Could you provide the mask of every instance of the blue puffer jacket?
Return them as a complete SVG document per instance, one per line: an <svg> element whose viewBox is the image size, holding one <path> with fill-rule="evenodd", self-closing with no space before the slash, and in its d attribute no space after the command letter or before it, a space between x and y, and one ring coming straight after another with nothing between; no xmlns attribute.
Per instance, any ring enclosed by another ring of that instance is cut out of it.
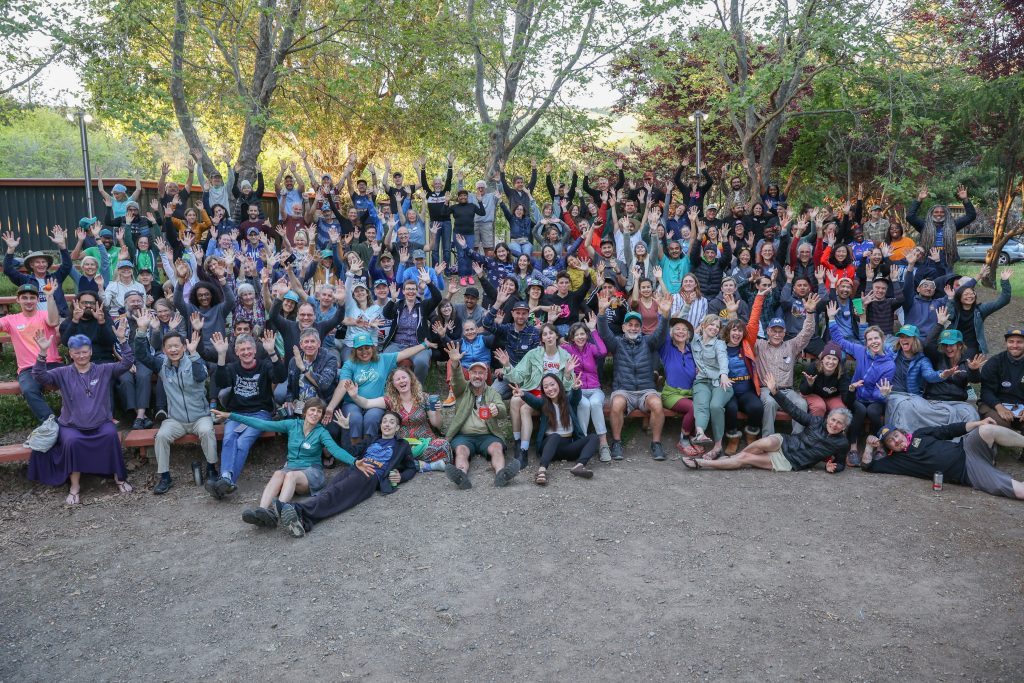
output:
<svg viewBox="0 0 1024 683"><path fill-rule="evenodd" d="M857 400L866 403L878 403L885 402L885 398L878 389L877 384L883 379L892 380L895 374L895 358L896 352L891 349L886 349L880 354L873 354L864 345L849 340L841 336L841 330L833 320L828 327L833 340L838 342L844 351L852 356L856 362L856 368L851 383L863 380L864 384L857 388L856 395Z"/></svg>
<svg viewBox="0 0 1024 683"><path fill-rule="evenodd" d="M908 359L902 352L897 351L894 361L895 373L893 377L893 391L923 396L925 383L935 383L942 382L943 378L934 369L930 361L924 353L919 353Z"/></svg>

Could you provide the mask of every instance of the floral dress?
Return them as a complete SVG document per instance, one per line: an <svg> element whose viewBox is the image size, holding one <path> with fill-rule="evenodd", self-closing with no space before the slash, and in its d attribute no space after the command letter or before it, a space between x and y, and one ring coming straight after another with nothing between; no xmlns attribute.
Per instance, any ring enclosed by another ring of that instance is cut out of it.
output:
<svg viewBox="0 0 1024 683"><path fill-rule="evenodd" d="M425 406L417 405L410 411L406 410L401 404L395 406L390 399L385 398L385 403L388 409L397 412L403 420L398 433L398 437L407 440L410 444L414 458L423 462L447 461L451 459L452 452L450 443L444 439L436 436L429 421Z"/></svg>

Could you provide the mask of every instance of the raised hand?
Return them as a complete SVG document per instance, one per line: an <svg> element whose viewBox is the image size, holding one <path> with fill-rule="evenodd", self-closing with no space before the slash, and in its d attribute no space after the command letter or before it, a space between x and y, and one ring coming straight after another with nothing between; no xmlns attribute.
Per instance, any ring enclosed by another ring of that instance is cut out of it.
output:
<svg viewBox="0 0 1024 683"><path fill-rule="evenodd" d="M211 337L211 344L219 356L226 356L230 346L229 341L225 338L223 334L219 332L215 332Z"/></svg>
<svg viewBox="0 0 1024 683"><path fill-rule="evenodd" d="M962 201L966 201L968 197L968 192L966 186L963 184L959 184L957 191L957 197Z"/></svg>
<svg viewBox="0 0 1024 683"><path fill-rule="evenodd" d="M891 383L887 378L883 378L878 381L876 386L883 397L887 397L891 393L893 388Z"/></svg>
<svg viewBox="0 0 1024 683"><path fill-rule="evenodd" d="M923 185L919 190L917 197L920 202L928 198L929 192L927 185Z"/></svg>
<svg viewBox="0 0 1024 683"><path fill-rule="evenodd" d="M202 316L199 312L195 311L190 315L190 323L193 330L202 330L204 324L204 320Z"/></svg>
<svg viewBox="0 0 1024 683"><path fill-rule="evenodd" d="M7 246L9 252L13 253L16 249L20 243L20 238L15 236L13 232L9 231L2 234L3 239Z"/></svg>
<svg viewBox="0 0 1024 683"><path fill-rule="evenodd" d="M510 358L506 350L501 348L494 349L494 356L499 362L503 368L511 366Z"/></svg>
<svg viewBox="0 0 1024 683"><path fill-rule="evenodd" d="M940 326L945 326L949 321L951 317L949 312L947 306L943 305L938 307L935 310L937 322Z"/></svg>
<svg viewBox="0 0 1024 683"><path fill-rule="evenodd" d="M275 354L276 338L274 331L268 329L264 331L262 338L262 345L267 354L271 356Z"/></svg>
<svg viewBox="0 0 1024 683"><path fill-rule="evenodd" d="M39 355L43 355L46 354L51 345L51 339L47 337L44 330L38 329L34 336L34 340L39 348Z"/></svg>
<svg viewBox="0 0 1024 683"><path fill-rule="evenodd" d="M835 301L829 301L826 307L826 311L827 315L830 320L835 318L839 311L839 304Z"/></svg>
<svg viewBox="0 0 1024 683"><path fill-rule="evenodd" d="M146 330L150 325L150 311L144 308L132 315L136 323L138 330Z"/></svg>
<svg viewBox="0 0 1024 683"><path fill-rule="evenodd" d="M456 363L460 361L463 356L459 342L448 342L446 347L446 351L450 360Z"/></svg>
<svg viewBox="0 0 1024 683"><path fill-rule="evenodd" d="M190 339L186 342L186 346L187 350L190 355L194 355L197 353L201 340L201 334L197 331L193 331Z"/></svg>
<svg viewBox="0 0 1024 683"><path fill-rule="evenodd" d="M984 354L978 354L968 361L968 367L972 370L980 370L987 360L987 356Z"/></svg>
<svg viewBox="0 0 1024 683"><path fill-rule="evenodd" d="M1012 276L1013 272L1012 268L1007 267L1002 270L1000 274L1000 281L1008 281Z"/></svg>
<svg viewBox="0 0 1024 683"><path fill-rule="evenodd" d="M819 304L821 299L816 293L811 293L805 301L805 309L808 314L813 313Z"/></svg>
<svg viewBox="0 0 1024 683"><path fill-rule="evenodd" d="M342 410L339 409L334 411L334 421L337 425L343 429L349 429L349 418L343 414Z"/></svg>
<svg viewBox="0 0 1024 683"><path fill-rule="evenodd" d="M813 385L816 380L817 374L808 374L807 372L803 372L803 377L807 380L808 384Z"/></svg>

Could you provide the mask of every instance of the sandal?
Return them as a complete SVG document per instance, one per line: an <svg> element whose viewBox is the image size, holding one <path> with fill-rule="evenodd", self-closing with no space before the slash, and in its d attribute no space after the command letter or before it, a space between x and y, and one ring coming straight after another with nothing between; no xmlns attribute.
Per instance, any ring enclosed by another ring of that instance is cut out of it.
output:
<svg viewBox="0 0 1024 683"><path fill-rule="evenodd" d="M691 439L691 444L701 448L702 452L714 446L715 442L712 438L708 437L706 434L702 435L698 438Z"/></svg>
<svg viewBox="0 0 1024 683"><path fill-rule="evenodd" d="M709 451L704 454L703 457L704 460L716 460L723 456L723 452L721 448L716 448Z"/></svg>
<svg viewBox="0 0 1024 683"><path fill-rule="evenodd" d="M702 464L698 459L690 457L683 457L682 461L685 467L692 470L697 470L702 468Z"/></svg>
<svg viewBox="0 0 1024 683"><path fill-rule="evenodd" d="M535 476L535 484L541 486L545 486L547 483L547 471L544 469L539 469Z"/></svg>
<svg viewBox="0 0 1024 683"><path fill-rule="evenodd" d="M65 500L65 504L70 506L79 505L80 503L80 492L69 492L69 493Z"/></svg>
<svg viewBox="0 0 1024 683"><path fill-rule="evenodd" d="M126 481L121 481L117 482L118 490L123 494L128 494L133 491L133 487Z"/></svg>

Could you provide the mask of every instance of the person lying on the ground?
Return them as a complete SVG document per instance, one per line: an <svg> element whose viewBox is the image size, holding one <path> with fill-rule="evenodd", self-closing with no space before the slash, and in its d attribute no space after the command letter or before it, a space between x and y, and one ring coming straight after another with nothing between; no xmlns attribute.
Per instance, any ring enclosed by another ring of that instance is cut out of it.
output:
<svg viewBox="0 0 1024 683"><path fill-rule="evenodd" d="M812 415L799 407L779 390L774 373L762 373L764 387L793 420L805 426L803 431L787 435L771 434L747 445L744 450L734 455L716 460L700 460L689 457L682 459L686 468L737 469L748 467L777 471L794 471L814 468L819 462L824 462L828 473L837 473L845 469L845 454L849 446L845 433L852 419L852 413L844 408L833 409L824 418Z"/></svg>
<svg viewBox="0 0 1024 683"><path fill-rule="evenodd" d="M927 479L941 472L945 482L969 486L989 494L1024 500L1024 484L994 466L997 445L1012 448L1024 448L1024 436L1010 429L997 425L991 417L982 420L921 428L910 433L887 426L882 428L877 437L869 437L862 459L862 469L868 472L898 474ZM960 442L952 441L959 437L964 437Z"/></svg>
<svg viewBox="0 0 1024 683"><path fill-rule="evenodd" d="M259 505L256 509L246 508L242 513L243 521L257 526L272 527L277 525L277 509L271 505L275 499L283 503L291 501L295 495L314 495L324 487L326 479L320 453L325 449L334 457L349 465L355 464L355 458L346 450L337 445L321 422L326 404L319 398L314 397L305 402L302 417L278 421L272 421L216 410L210 411L216 416L266 431L285 433L287 437L287 459L284 467L275 471L262 493Z"/></svg>
<svg viewBox="0 0 1024 683"><path fill-rule="evenodd" d="M381 419L380 438L367 445L360 459L355 461L353 466L336 476L316 495L301 503L293 504L274 499L273 503L281 523L292 536L298 538L304 536L316 524L349 509L371 497L374 491L379 489L383 495L393 493L398 485L406 482L415 476L417 469L408 441L397 437L401 422L398 414L388 410ZM337 410L335 418L343 428L347 428L347 419Z"/></svg>

